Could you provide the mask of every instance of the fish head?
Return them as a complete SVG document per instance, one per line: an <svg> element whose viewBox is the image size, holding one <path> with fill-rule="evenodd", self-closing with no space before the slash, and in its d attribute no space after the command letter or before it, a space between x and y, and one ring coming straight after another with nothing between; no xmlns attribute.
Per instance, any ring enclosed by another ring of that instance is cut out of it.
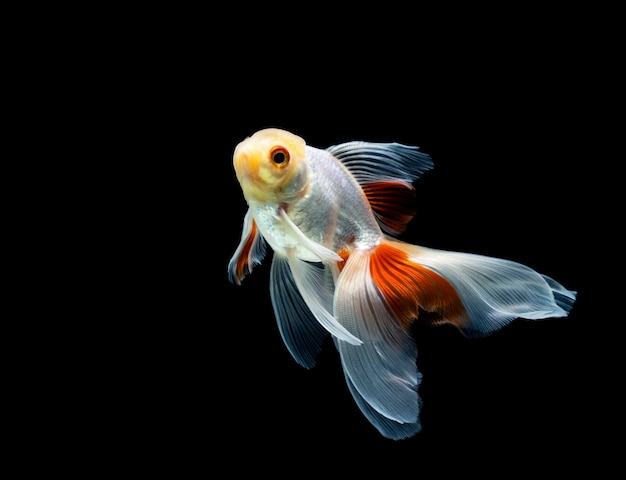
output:
<svg viewBox="0 0 626 480"><path fill-rule="evenodd" d="M292 202L302 197L307 191L309 179L309 169L306 154L306 144L302 138L284 130L273 128L268 128L255 133L238 144L235 149L233 157L234 168L245 198L249 201L260 202Z"/></svg>

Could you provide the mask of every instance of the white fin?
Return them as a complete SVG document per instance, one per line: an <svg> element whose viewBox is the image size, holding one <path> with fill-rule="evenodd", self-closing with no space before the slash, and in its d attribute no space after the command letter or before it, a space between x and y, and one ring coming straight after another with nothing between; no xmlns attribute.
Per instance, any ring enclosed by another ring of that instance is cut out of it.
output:
<svg viewBox="0 0 626 480"><path fill-rule="evenodd" d="M337 281L335 300L335 314L340 323L360 338L364 344L356 346L342 342L336 342L341 358L344 370L358 394L355 399L361 408L364 401L369 407L361 410L371 420L370 407L384 417L400 424L417 424L419 416L419 400L417 391L421 376L416 367L417 348L413 339L392 314L381 294L374 284L370 274L368 252L357 250L350 255ZM381 426L380 418L376 425Z"/></svg>
<svg viewBox="0 0 626 480"><path fill-rule="evenodd" d="M352 382L350 378L344 370L344 374L347 385L357 405L363 414L378 431L385 437L394 440L402 440L413 436L421 430L421 424L419 420L411 423L399 423L388 418L376 411L370 405L360 394ZM418 399L421 406L421 400Z"/></svg>
<svg viewBox="0 0 626 480"><path fill-rule="evenodd" d="M332 146L326 149L346 166L360 184L384 181L398 181L410 185L423 174L434 167L433 162L429 155L419 151L418 147L405 145L398 143L381 143L354 141Z"/></svg>
<svg viewBox="0 0 626 480"><path fill-rule="evenodd" d="M300 229L296 226L283 209L280 209L279 214L280 218L285 222L285 224L298 239L306 249L310 251L319 258L321 262L338 261L343 261L342 257L330 249L318 243L314 242L304 235Z"/></svg>
<svg viewBox="0 0 626 480"><path fill-rule="evenodd" d="M333 303L333 291L329 287L329 278L331 278L321 264L312 263L299 259L292 254L288 252L288 261L292 276L299 291L306 304L320 324L331 334L338 339L354 345L361 345L361 340L351 333L343 326L339 323L332 313ZM276 275L273 282L280 281Z"/></svg>
<svg viewBox="0 0 626 480"><path fill-rule="evenodd" d="M270 293L275 315L280 333L287 348L297 363L306 368L312 368L316 362L316 358L322 347L324 340L328 335L327 329L323 328L306 304L299 291L290 269L287 257L275 253L272 261L270 273Z"/></svg>

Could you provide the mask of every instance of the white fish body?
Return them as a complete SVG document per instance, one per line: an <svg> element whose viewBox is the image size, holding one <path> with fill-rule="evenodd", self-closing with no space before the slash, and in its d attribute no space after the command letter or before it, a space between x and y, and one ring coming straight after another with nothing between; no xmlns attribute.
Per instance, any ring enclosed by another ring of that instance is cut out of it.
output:
<svg viewBox="0 0 626 480"><path fill-rule="evenodd" d="M423 310L438 323L452 323L469 336L487 335L517 318L538 319L567 316L577 296L552 279L516 262L478 255L445 251L416 246L391 237L402 232L415 213L412 182L433 166L431 158L414 147L393 143L350 142L322 150L307 145L302 138L280 129L264 129L241 142L234 151L233 164L249 209L245 217L241 241L228 266L230 280L237 284L263 259L267 242L274 252L270 277L270 292L275 314L283 340L295 360L306 368L312 368L325 338L330 334L339 352L348 387L364 415L386 438L399 439L410 437L420 431L418 389L421 376L416 366L417 350L409 328Z"/></svg>

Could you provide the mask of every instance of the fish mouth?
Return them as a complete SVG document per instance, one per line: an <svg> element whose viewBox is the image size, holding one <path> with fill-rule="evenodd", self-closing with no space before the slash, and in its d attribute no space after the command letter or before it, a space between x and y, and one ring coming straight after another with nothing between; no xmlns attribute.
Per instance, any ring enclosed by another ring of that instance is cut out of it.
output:
<svg viewBox="0 0 626 480"><path fill-rule="evenodd" d="M270 193L266 191L265 183L262 179L259 171L260 167L260 159L258 155L255 155L244 147L242 148L238 147L235 151L233 161L235 172L244 196L247 200L258 201L266 201L270 199Z"/></svg>
<svg viewBox="0 0 626 480"><path fill-rule="evenodd" d="M233 163L236 174L241 183L246 178L253 178L257 176L256 173L258 170L258 161L255 161L253 156L244 148L237 147L234 154Z"/></svg>

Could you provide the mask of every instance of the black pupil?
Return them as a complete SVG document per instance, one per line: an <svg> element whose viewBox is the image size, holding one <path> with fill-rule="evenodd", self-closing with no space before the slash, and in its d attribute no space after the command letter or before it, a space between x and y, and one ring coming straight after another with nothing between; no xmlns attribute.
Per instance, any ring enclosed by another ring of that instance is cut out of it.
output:
<svg viewBox="0 0 626 480"><path fill-rule="evenodd" d="M287 158L284 152L279 151L274 153L273 159L276 164L281 164L285 162Z"/></svg>

